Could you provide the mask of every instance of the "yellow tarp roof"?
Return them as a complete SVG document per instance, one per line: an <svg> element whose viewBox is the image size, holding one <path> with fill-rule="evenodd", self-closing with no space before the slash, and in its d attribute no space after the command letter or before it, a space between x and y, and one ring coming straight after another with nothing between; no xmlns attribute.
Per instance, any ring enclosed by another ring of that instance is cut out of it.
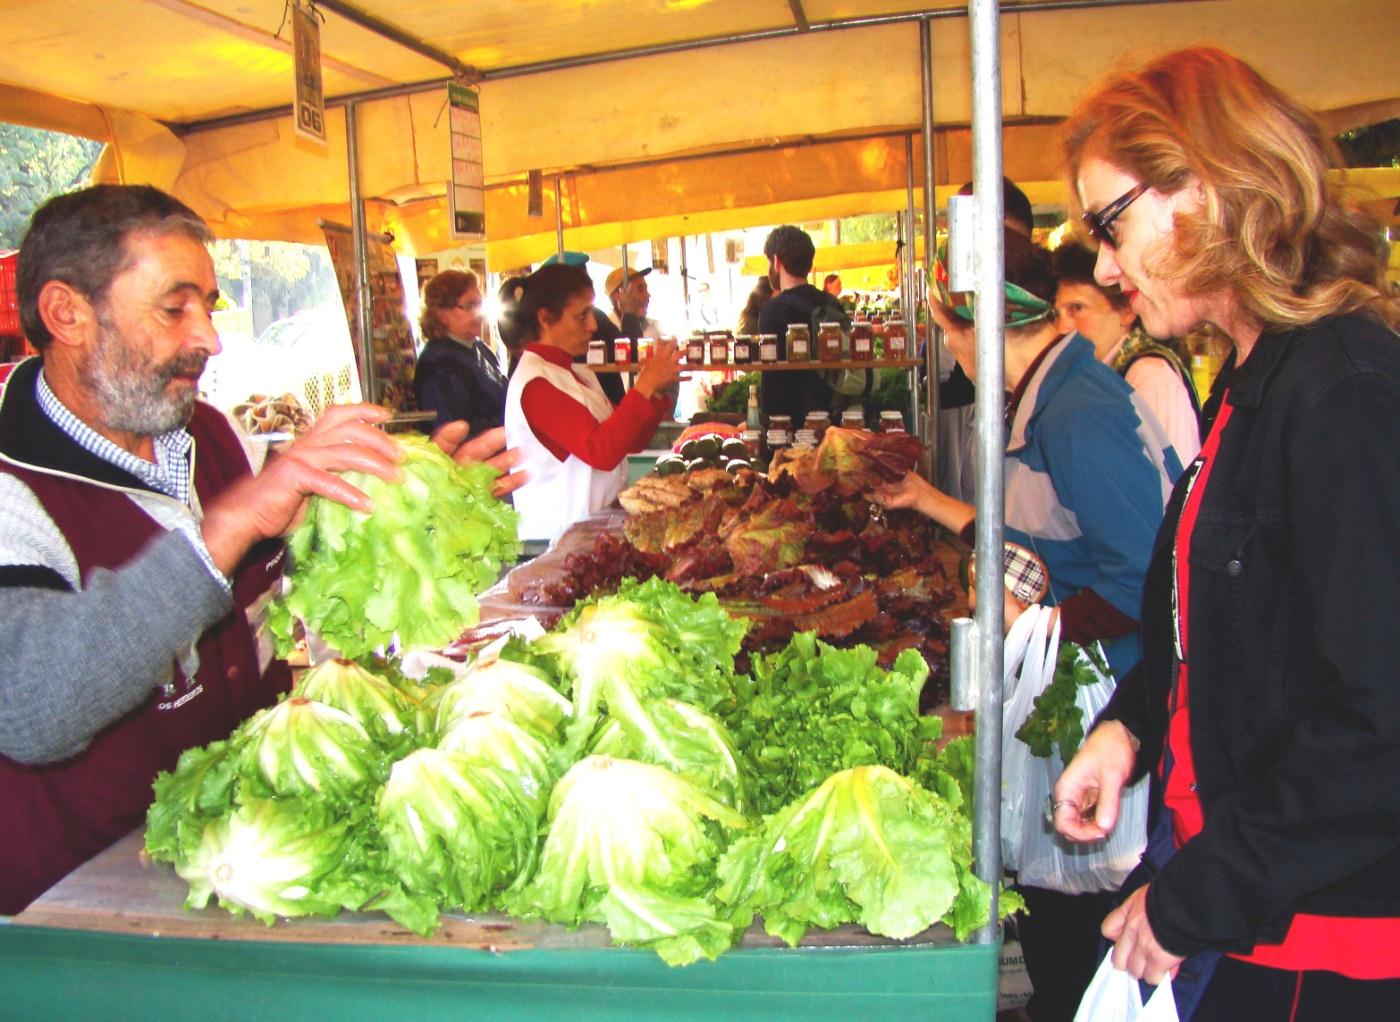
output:
<svg viewBox="0 0 1400 1022"><path fill-rule="evenodd" d="M964 11L964 3L901 0L800 0L811 32L526 74L531 63L690 43L741 33L794 31L794 6L783 0L356 0L355 7L488 74L481 86L491 264L515 265L553 249L553 175L563 174L568 247L599 247L623 240L904 206L903 142L830 141L916 129L920 119L919 23L904 21L826 32L832 20ZM290 34L282 0L29 0L0 4L0 119L87 135L112 143L103 179L156 182L192 204L224 235L314 239L318 217L346 220L348 195L343 118L333 109L325 149L294 139L288 118L187 133L167 127L289 103L292 89ZM1372 0L1333 0L1324 18L1311 0L1188 0L1067 10L1006 9L1002 19L1004 115L1009 119L1007 171L1021 181L1050 182L1057 176L1051 128L1089 83L1113 67L1193 42L1214 42L1241 54L1279 84L1320 108L1384 109L1395 96L1394 54L1400 47L1400 18ZM433 251L448 245L442 204L448 170L444 89L360 104L360 174L372 224L387 223L410 249ZM322 43L327 96L444 78L443 66L325 10ZM938 17L932 20L934 111L941 132L935 179L954 186L967 178L967 132L944 131L971 116L966 17ZM526 219L518 183L533 168L547 173L545 218ZM718 150L745 150L712 164L673 158Z"/></svg>

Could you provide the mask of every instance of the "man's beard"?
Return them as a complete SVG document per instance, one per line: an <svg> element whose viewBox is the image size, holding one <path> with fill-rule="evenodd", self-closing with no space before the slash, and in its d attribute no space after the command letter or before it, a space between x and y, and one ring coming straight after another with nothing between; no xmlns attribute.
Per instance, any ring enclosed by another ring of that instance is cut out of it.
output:
<svg viewBox="0 0 1400 1022"><path fill-rule="evenodd" d="M156 363L132 350L124 341L113 323L106 316L99 316L97 342L80 369L83 380L98 403L103 424L109 430L147 436L155 436L183 426L190 420L196 395L195 387L183 388L175 394L167 393L167 386L178 376L198 376L204 369L208 356L201 352L187 352L162 363Z"/></svg>

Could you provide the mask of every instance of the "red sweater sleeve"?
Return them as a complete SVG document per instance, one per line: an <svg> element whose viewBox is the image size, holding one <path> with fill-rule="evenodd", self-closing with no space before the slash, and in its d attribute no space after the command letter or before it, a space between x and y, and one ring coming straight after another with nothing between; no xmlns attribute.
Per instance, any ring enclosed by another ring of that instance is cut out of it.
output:
<svg viewBox="0 0 1400 1022"><path fill-rule="evenodd" d="M617 466L628 453L642 450L655 431L663 416L664 406L654 398L649 400L634 390L629 390L622 401L605 421L599 422L587 407L541 377L527 382L521 393L521 407L530 428L545 447L562 462L573 454L593 468L608 472Z"/></svg>

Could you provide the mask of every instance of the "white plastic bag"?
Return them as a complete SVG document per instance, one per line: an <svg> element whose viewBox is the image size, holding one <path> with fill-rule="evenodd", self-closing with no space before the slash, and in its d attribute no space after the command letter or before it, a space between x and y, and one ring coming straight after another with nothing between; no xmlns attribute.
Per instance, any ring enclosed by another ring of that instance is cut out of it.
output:
<svg viewBox="0 0 1400 1022"><path fill-rule="evenodd" d="M1004 868L1015 871L1021 884L1073 894L1117 889L1136 866L1146 842L1147 784L1146 777L1122 792L1118 821L1105 841L1084 844L1071 842L1057 834L1044 809L1064 766L1056 749L1047 757L1035 757L1016 734L1033 709L1034 700L1053 680L1059 649L1059 618L1050 608L1035 605L1027 609L1015 623L1004 646L1009 680L1013 658L1019 662L1020 675L1012 688L1009 681L1003 704L1003 760L1002 841ZM1076 688L1076 701L1087 729L1108 702L1116 685L1111 675L1100 673L1099 681ZM1046 627L1050 617L1055 618L1053 627Z"/></svg>
<svg viewBox="0 0 1400 1022"><path fill-rule="evenodd" d="M1126 972L1113 968L1111 949L1096 972L1082 999L1073 1022L1180 1022L1168 975L1143 1005L1138 981Z"/></svg>
<svg viewBox="0 0 1400 1022"><path fill-rule="evenodd" d="M1033 757L1028 747L1014 735L1032 709L1034 700L1052 680L1059 643L1058 617L1041 605L1031 605L1015 621L1004 643L1004 677L1003 686L1001 835L1003 868L1014 872L1020 868L1026 816L1040 814L1045 792L1041 791L1036 802L1040 776L1046 772L1044 761ZM1050 626L1050 618L1055 618L1053 633Z"/></svg>

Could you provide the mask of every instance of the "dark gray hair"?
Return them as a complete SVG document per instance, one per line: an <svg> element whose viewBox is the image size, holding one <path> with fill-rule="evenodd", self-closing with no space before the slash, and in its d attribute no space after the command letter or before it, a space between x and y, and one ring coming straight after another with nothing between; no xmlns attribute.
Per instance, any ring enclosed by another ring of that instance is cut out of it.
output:
<svg viewBox="0 0 1400 1022"><path fill-rule="evenodd" d="M53 340L38 311L39 294L48 281L62 281L80 292L95 306L102 304L114 279L135 263L136 255L126 243L134 233L183 234L206 245L215 239L205 222L186 205L158 189L145 185L99 185L53 198L35 213L19 250L17 273L17 293L22 327L31 344L42 350Z"/></svg>

